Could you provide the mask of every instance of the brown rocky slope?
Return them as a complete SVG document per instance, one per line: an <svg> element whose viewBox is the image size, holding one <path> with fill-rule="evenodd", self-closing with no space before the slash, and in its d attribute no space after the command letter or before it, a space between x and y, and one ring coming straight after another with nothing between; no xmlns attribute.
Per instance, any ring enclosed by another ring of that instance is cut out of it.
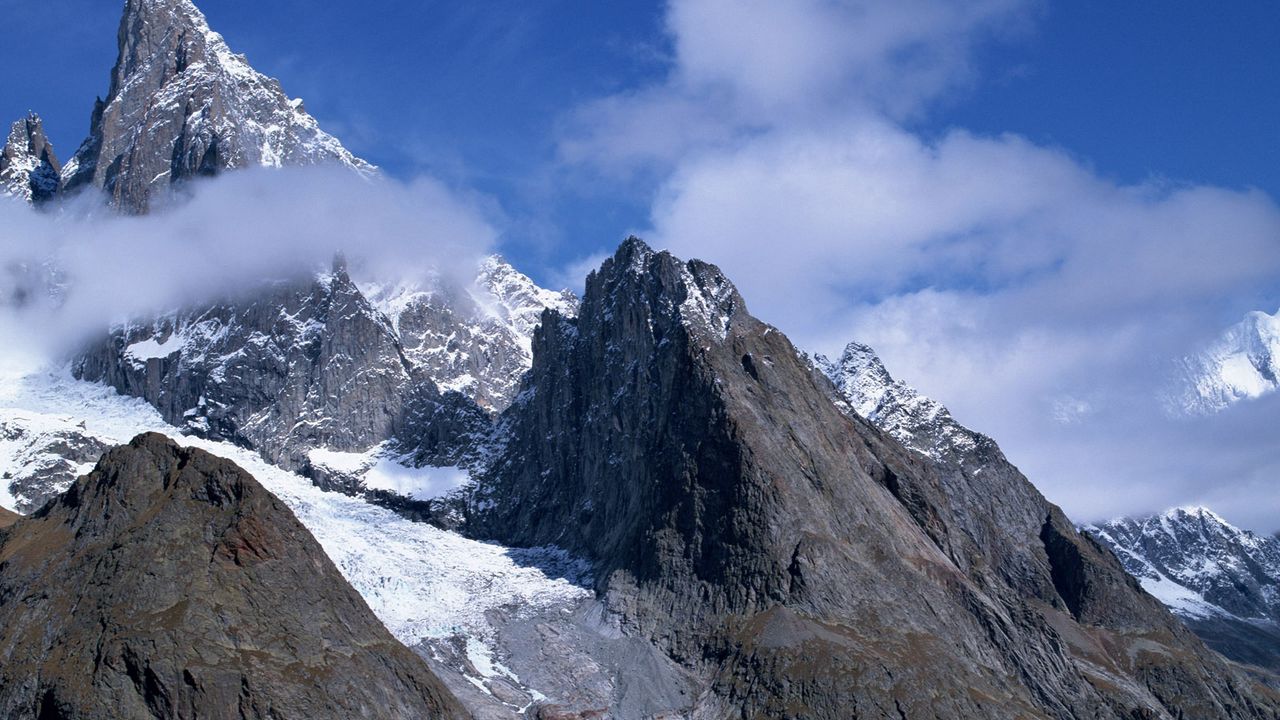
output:
<svg viewBox="0 0 1280 720"><path fill-rule="evenodd" d="M17 719L170 718L460 718L466 715L423 662L389 634L289 510L235 464L199 450L181 448L163 436L149 433L107 453L94 471L40 511L0 533L0 677L0 716Z"/></svg>

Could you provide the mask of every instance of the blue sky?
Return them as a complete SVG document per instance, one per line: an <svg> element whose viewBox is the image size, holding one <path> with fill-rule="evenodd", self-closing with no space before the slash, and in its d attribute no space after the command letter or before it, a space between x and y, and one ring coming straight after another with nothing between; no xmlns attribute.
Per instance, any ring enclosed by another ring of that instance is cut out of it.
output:
<svg viewBox="0 0 1280 720"><path fill-rule="evenodd" d="M355 152L403 179L424 172L493 197L510 221L504 229L508 252L536 270L608 248L625 232L646 228L651 188L642 184L601 196L591 183L568 180L555 169L557 131L574 105L661 78L671 60L671 39L664 31L664 5L656 1L498 0L482 4L449 1L332 3L206 0L200 4L214 27L261 70L277 78ZM1162 2L1053 2L1031 9L1029 26L983 42L976 52L976 74L906 124L927 136L956 126L987 134L1011 132L1070 151L1106 175L1132 183L1152 176L1232 187L1255 186L1280 197L1280 51L1280 5L1263 0L1219 4L1177 0ZM85 135L93 96L105 92L120 4L101 0L0 0L0 16L26 33L9 33L0 48L0 84L0 117L15 118L30 107L43 115L60 154L67 156Z"/></svg>
<svg viewBox="0 0 1280 720"><path fill-rule="evenodd" d="M1013 460L1078 520L1200 502L1257 529L1280 529L1279 402L1275 396L1208 419L1171 418L1160 403L1178 359L1204 346L1249 311L1280 309L1280 4L1268 0L1128 2L1089 0L760 0L401 2L203 1L210 22L261 71L274 76L347 146L401 181L430 176L483 214L505 255L544 284L574 284L627 234L722 265L759 316L782 327L803 348L832 354L854 338L874 345L894 373L946 403L962 421L997 438ZM0 116L16 119L29 108L42 113L64 158L84 136L93 97L106 91L119 6L102 0L0 0L0 16L15 28L0 49Z"/></svg>

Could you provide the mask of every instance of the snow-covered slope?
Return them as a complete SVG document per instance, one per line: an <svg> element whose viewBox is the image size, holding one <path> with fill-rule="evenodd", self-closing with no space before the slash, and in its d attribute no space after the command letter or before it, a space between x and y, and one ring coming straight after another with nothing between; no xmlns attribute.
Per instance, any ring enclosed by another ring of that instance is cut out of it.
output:
<svg viewBox="0 0 1280 720"><path fill-rule="evenodd" d="M1101 525L1088 526L1084 529L1113 550L1130 573L1140 581L1144 588L1185 620L1215 648L1232 658L1280 669L1280 540L1236 528L1208 508L1177 508L1159 515L1141 519L1120 518Z"/></svg>
<svg viewBox="0 0 1280 720"><path fill-rule="evenodd" d="M254 70L244 56L233 53L221 35L211 30L204 15L190 0L127 0L119 34L119 55L106 99L94 108L90 135L62 171L67 190L90 185L104 189L119 207L129 212L145 212L163 189L187 179L235 168L338 164L366 174L375 169L350 153L306 112L302 101L288 97L277 81Z"/></svg>
<svg viewBox="0 0 1280 720"><path fill-rule="evenodd" d="M59 190L61 168L53 149L45 134L41 118L33 113L27 117L14 123L5 144L0 150L0 195L10 195L26 202L41 202L54 196Z"/></svg>
<svg viewBox="0 0 1280 720"><path fill-rule="evenodd" d="M1167 399L1168 409L1175 414L1213 414L1243 400L1262 397L1280 388L1280 313L1269 315L1263 312L1252 312L1240 323L1227 330L1220 339L1200 353L1184 358L1180 363L1177 384Z"/></svg>

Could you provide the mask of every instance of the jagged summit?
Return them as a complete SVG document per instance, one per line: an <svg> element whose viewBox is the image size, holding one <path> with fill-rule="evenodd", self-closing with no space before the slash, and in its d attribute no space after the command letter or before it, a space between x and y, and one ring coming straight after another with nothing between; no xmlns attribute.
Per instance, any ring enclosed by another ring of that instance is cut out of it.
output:
<svg viewBox="0 0 1280 720"><path fill-rule="evenodd" d="M12 125L6 143L0 150L0 194L8 194L36 204L49 200L59 192L61 184L61 166L45 133L42 119L34 111Z"/></svg>
<svg viewBox="0 0 1280 720"><path fill-rule="evenodd" d="M127 212L144 213L160 193L183 180L236 168L331 164L343 165L365 174L375 169L346 150L335 138L322 131L299 100L289 99L278 82L254 70L243 55L233 54L220 34L211 30L202 12L189 0L127 0L119 31L119 53L106 99L96 101L89 136L62 171L67 191L89 186L104 189L114 203Z"/></svg>
<svg viewBox="0 0 1280 720"><path fill-rule="evenodd" d="M1242 321L1228 329L1218 340L1202 351L1182 359L1173 391L1164 399L1171 414L1208 415L1222 411L1240 401L1262 397L1280 389L1280 310L1274 315L1256 311L1248 313Z"/></svg>

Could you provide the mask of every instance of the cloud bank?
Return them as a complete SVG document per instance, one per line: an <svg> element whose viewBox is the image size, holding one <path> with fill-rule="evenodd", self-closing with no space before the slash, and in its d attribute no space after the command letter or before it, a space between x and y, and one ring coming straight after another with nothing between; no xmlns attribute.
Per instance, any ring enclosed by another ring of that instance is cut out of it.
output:
<svg viewBox="0 0 1280 720"><path fill-rule="evenodd" d="M35 358L68 352L86 338L112 323L225 297L264 282L328 267L337 253L343 253L354 270L385 278L424 279L433 272L473 278L477 259L492 248L497 237L484 200L455 192L431 179L404 184L382 179L366 181L340 169L244 170L190 186L191 196L161 212L141 217L122 217L87 194L53 213L37 212L22 203L0 199L0 325L0 339L15 338L6 346L28 348ZM63 288L57 301L49 301L49 286ZM19 358L8 351L11 363Z"/></svg>
<svg viewBox="0 0 1280 720"><path fill-rule="evenodd" d="M1250 403L1215 418L1171 419L1159 403L1174 363L1250 311L1280 303L1280 206L1263 192L1153 181L1132 186L1111 181L1063 149L1040 146L1015 136L980 136L956 129L935 138L920 137L903 122L974 79L973 53L982 43L1027 27L1039 10L1029 2L853 1L750 2L726 7L718 0L674 0L667 15L674 51L669 76L660 84L588 103L573 114L560 152L566 165L625 184L656 177L648 238L680 255L715 261L737 282L756 314L779 325L806 348L832 354L853 338L875 346L893 373L948 404L960 420L995 437L1038 486L1080 522L1201 502L1244 525L1267 531L1280 528L1280 448L1272 430L1280 425L1280 401Z"/></svg>

